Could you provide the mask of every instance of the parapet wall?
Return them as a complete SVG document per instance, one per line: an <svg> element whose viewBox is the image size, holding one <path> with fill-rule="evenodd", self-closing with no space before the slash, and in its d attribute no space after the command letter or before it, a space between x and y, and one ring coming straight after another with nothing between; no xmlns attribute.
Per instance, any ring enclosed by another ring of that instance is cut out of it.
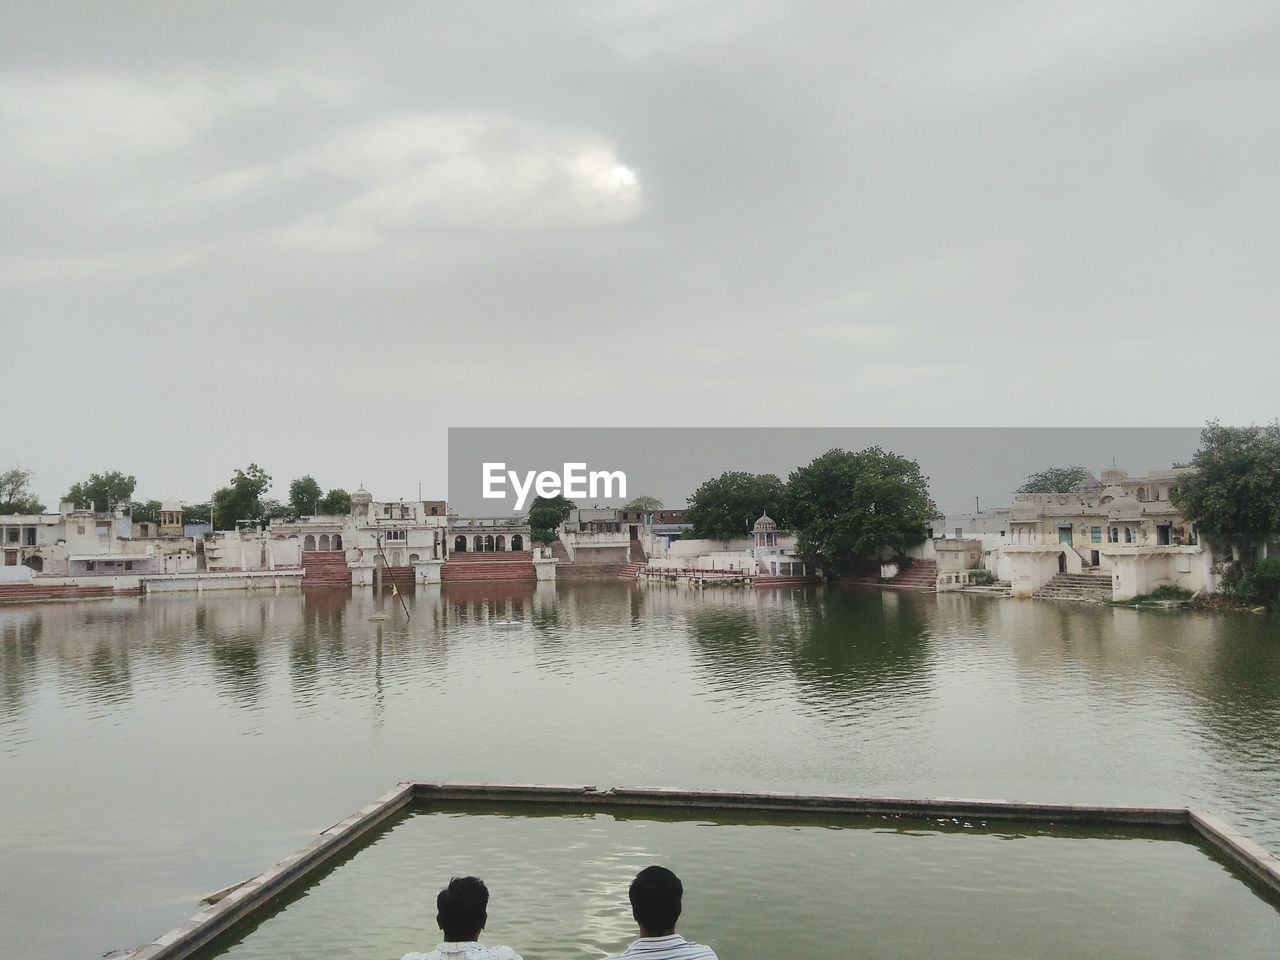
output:
<svg viewBox="0 0 1280 960"><path fill-rule="evenodd" d="M1265 895L1280 906L1280 860L1210 814L1179 807L1111 806L1020 802L950 798L914 799L646 788L613 788L602 790L589 786L450 784L405 781L319 835L316 839L263 873L205 899L209 905L180 926L129 953L129 960L185 960L222 934L249 919L287 891L305 883L307 878L416 802L470 801L570 805L599 809L620 807L800 813L855 816L890 815L918 818L966 818L1079 825L1183 827L1190 837L1202 837L1218 850L1225 859L1254 878Z"/></svg>

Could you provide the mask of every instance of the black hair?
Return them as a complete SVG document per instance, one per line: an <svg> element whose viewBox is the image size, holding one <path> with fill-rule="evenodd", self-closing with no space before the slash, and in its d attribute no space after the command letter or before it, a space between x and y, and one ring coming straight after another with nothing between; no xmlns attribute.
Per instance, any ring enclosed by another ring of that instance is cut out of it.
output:
<svg viewBox="0 0 1280 960"><path fill-rule="evenodd" d="M448 886L437 895L438 922L446 941L454 942L476 941L487 920L487 907L489 893L483 881L473 876L452 878Z"/></svg>
<svg viewBox="0 0 1280 960"><path fill-rule="evenodd" d="M654 865L640 871L630 885L629 896L634 918L639 925L651 934L661 934L673 928L681 913L683 886L678 877L671 871L663 867Z"/></svg>

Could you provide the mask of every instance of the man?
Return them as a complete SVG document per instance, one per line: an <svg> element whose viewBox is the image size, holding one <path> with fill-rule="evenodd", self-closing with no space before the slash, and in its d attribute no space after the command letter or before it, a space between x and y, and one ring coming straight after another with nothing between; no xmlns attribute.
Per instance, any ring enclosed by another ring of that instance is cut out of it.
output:
<svg viewBox="0 0 1280 960"><path fill-rule="evenodd" d="M478 877L453 877L448 886L437 895L437 924L443 933L444 941L429 953L413 952L406 954L401 960L523 960L511 947L499 945L486 947L477 941L487 922L488 889Z"/></svg>
<svg viewBox="0 0 1280 960"><path fill-rule="evenodd" d="M675 925L681 915L683 888L681 881L672 871L660 866L650 866L641 871L630 884L629 895L633 916L639 928L640 937L623 952L610 960L625 958L642 958L646 960L717 960L716 954L710 947L688 941L675 932Z"/></svg>

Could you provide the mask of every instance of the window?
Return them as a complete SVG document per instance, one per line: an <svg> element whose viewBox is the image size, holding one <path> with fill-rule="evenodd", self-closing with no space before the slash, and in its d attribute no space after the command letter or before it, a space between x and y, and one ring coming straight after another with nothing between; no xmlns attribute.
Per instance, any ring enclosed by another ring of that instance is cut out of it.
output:
<svg viewBox="0 0 1280 960"><path fill-rule="evenodd" d="M438 507L434 506L431 509L431 515L434 516L438 515Z"/></svg>
<svg viewBox="0 0 1280 960"><path fill-rule="evenodd" d="M1133 535L1132 528L1126 526L1124 529L1124 540L1126 544L1133 543Z"/></svg>
<svg viewBox="0 0 1280 960"><path fill-rule="evenodd" d="M404 530L391 530L386 532L385 539L388 541L405 541L407 537L407 532Z"/></svg>
<svg viewBox="0 0 1280 960"><path fill-rule="evenodd" d="M124 562L124 567L126 571L131 571L133 568L133 562L128 560Z"/></svg>
<svg viewBox="0 0 1280 960"><path fill-rule="evenodd" d="M1090 542L1096 544L1102 542L1102 528L1099 526L1094 526L1090 528Z"/></svg>
<svg viewBox="0 0 1280 960"><path fill-rule="evenodd" d="M19 543L19 529L15 527L7 529L7 542L14 543Z"/></svg>
<svg viewBox="0 0 1280 960"><path fill-rule="evenodd" d="M95 570L95 561L86 561L86 571L91 572Z"/></svg>
<svg viewBox="0 0 1280 960"><path fill-rule="evenodd" d="M963 528L958 527L954 529L955 536L958 540L963 538Z"/></svg>
<svg viewBox="0 0 1280 960"><path fill-rule="evenodd" d="M77 533L80 535L84 535L86 531L85 525L81 524L77 526Z"/></svg>

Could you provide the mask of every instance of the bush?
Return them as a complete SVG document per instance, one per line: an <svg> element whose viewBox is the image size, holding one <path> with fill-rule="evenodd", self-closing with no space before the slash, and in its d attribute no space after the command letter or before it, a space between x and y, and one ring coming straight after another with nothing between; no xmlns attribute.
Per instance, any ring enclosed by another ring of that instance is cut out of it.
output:
<svg viewBox="0 0 1280 960"><path fill-rule="evenodd" d="M970 583L976 585L990 585L997 582L997 577L984 567L970 567L968 571Z"/></svg>
<svg viewBox="0 0 1280 960"><path fill-rule="evenodd" d="M1241 571L1238 577L1234 579L1229 588L1233 596L1244 602L1274 607L1280 599L1280 556L1272 556L1259 561L1254 565Z"/></svg>
<svg viewBox="0 0 1280 960"><path fill-rule="evenodd" d="M1158 600L1186 600L1192 598L1192 592L1186 589L1180 587L1169 585L1160 585L1143 599Z"/></svg>

